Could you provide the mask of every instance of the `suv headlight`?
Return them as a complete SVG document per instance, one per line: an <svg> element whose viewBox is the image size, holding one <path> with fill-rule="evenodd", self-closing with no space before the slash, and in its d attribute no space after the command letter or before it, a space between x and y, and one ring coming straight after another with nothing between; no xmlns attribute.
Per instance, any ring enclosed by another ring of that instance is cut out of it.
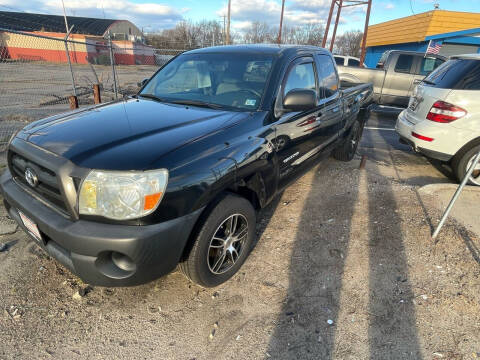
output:
<svg viewBox="0 0 480 360"><path fill-rule="evenodd" d="M157 208L164 194L168 180L168 170L164 169L149 171L107 171L95 170L91 171L83 182L80 189L78 202L79 206L79 213L86 215L96 215L117 220L122 220L138 218L142 217L151 213Z"/></svg>

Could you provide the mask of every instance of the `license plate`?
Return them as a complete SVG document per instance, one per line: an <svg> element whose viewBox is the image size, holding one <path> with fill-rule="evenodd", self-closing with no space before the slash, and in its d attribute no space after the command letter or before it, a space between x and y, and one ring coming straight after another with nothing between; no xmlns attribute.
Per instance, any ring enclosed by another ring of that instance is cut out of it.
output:
<svg viewBox="0 0 480 360"><path fill-rule="evenodd" d="M417 98L416 97L412 97L410 100L410 102L409 106L410 110L415 111L417 108L419 104L419 102Z"/></svg>
<svg viewBox="0 0 480 360"><path fill-rule="evenodd" d="M31 234L37 241L41 241L42 237L37 226L33 221L20 211L18 211L19 214L24 225Z"/></svg>

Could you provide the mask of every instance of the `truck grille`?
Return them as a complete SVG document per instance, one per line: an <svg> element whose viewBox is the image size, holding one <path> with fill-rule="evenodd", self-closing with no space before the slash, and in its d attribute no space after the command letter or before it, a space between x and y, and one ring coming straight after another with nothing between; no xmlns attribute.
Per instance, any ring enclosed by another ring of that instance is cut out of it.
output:
<svg viewBox="0 0 480 360"><path fill-rule="evenodd" d="M32 192L36 194L47 203L67 214L68 214L64 198L63 198L57 178L57 175L52 171L30 160L15 152L10 152L9 161L10 169L13 177L17 182L22 184ZM28 167L35 172L39 183L33 188L26 180L25 172Z"/></svg>

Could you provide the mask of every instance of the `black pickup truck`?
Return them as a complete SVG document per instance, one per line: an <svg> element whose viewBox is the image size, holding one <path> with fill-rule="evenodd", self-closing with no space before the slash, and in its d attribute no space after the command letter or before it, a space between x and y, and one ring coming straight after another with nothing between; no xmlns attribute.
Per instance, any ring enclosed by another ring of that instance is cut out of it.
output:
<svg viewBox="0 0 480 360"><path fill-rule="evenodd" d="M31 123L13 137L8 148L8 168L0 179L0 187L8 212L40 247L87 283L106 286L126 286L145 283L172 271L178 264L187 277L203 286L215 286L225 281L238 271L255 243L256 210L265 206L285 187L320 159L331 154L341 161L353 159L367 116L373 86L365 84L343 90L339 89L339 78L332 55L323 48L302 46L252 45L216 47L188 51L171 60L147 81L137 95L120 101L51 117Z"/></svg>

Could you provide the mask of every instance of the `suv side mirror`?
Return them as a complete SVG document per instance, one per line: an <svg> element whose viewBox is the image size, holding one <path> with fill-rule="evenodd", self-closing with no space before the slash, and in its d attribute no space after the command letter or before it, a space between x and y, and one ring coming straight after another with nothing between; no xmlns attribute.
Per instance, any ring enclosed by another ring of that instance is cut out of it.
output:
<svg viewBox="0 0 480 360"><path fill-rule="evenodd" d="M142 87L146 84L147 81L148 83L149 78L146 78L144 79L140 82L137 83L137 86L141 88Z"/></svg>
<svg viewBox="0 0 480 360"><path fill-rule="evenodd" d="M317 106L316 97L316 91L309 89L291 89L285 96L283 100L283 108L287 110L294 111L305 111L313 109Z"/></svg>

